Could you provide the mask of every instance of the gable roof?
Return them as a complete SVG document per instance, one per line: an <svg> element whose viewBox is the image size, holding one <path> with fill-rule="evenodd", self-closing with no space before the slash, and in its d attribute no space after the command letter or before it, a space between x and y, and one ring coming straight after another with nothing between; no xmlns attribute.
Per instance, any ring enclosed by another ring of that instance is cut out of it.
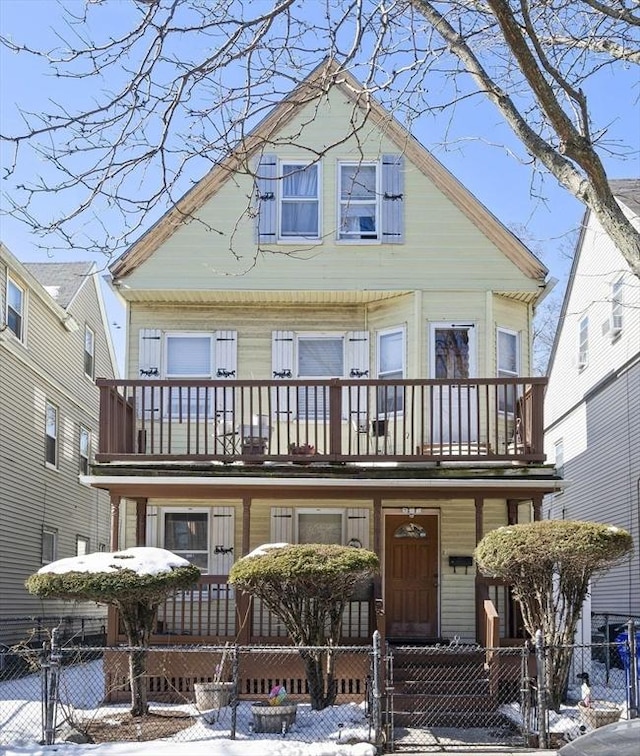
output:
<svg viewBox="0 0 640 756"><path fill-rule="evenodd" d="M236 171L247 171L248 161L266 145L277 146L277 135L295 116L300 107L318 99L332 88L336 88L373 121L410 161L510 260L527 276L535 280L544 281L548 270L534 254L510 231L379 103L363 94L364 87L347 71L342 69L335 61L329 60L322 63L299 85L291 92L222 160L191 189L161 218L108 267L114 279L126 276L147 260L177 229L184 221L199 210Z"/></svg>
<svg viewBox="0 0 640 756"><path fill-rule="evenodd" d="M55 301L66 310L88 278L94 271L94 264L90 262L84 262L60 263L52 262L24 263L24 267L32 274Z"/></svg>
<svg viewBox="0 0 640 756"><path fill-rule="evenodd" d="M547 375L550 374L556 355L559 341L566 317L569 301L572 293L578 265L591 213L591 209L587 209L584 214L575 248L574 254L566 288L556 329L547 367ZM613 195L633 212L640 215L640 179L613 179L609 181Z"/></svg>

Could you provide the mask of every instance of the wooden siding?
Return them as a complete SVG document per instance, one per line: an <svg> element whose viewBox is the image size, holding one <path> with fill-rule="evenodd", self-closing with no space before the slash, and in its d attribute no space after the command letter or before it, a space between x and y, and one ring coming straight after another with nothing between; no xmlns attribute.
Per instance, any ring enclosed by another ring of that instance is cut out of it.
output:
<svg viewBox="0 0 640 756"><path fill-rule="evenodd" d="M301 290L370 288L377 289L425 289L449 291L474 290L535 291L538 283L528 278L418 169L405 160L405 245L379 245L335 244L337 160L358 157L361 141L352 140L330 151L322 162L323 211L322 228L324 238L321 244L277 245L278 255L256 252L254 222L242 208L254 192L250 177L235 175L196 213L201 222L185 223L145 262L127 278L127 284L135 289L169 289L176 292L198 289L292 289ZM314 105L301 109L291 126L292 133L304 122L303 137L306 146L322 149L347 129L352 105L345 103L339 92L332 92L321 106L322 117L310 118ZM372 128L365 143L362 157L366 160L399 150L382 133ZM308 156L309 152L288 147L280 156L290 159Z"/></svg>
<svg viewBox="0 0 640 756"><path fill-rule="evenodd" d="M79 429L81 424L92 432L92 452L97 450L99 393L94 383L84 375L84 324L88 323L95 333L96 373L114 377L93 282L89 281L82 287L69 309L80 328L74 332L68 332L43 298L45 294L32 290L16 269L12 274L27 290L25 321L26 339L22 345L8 332L0 333L0 494L3 524L0 534L0 628L3 618L54 615L105 617L105 612L94 604L75 604L56 601L41 601L29 595L24 587L24 579L41 567L41 535L43 526L58 531L57 554L59 558L76 555L76 536L88 539L91 551L109 543L109 495L79 483ZM58 469L45 466L45 409L47 400L58 407ZM13 642L24 638L12 636L11 623L0 636L0 641ZM0 269L3 288L6 281L6 270Z"/></svg>

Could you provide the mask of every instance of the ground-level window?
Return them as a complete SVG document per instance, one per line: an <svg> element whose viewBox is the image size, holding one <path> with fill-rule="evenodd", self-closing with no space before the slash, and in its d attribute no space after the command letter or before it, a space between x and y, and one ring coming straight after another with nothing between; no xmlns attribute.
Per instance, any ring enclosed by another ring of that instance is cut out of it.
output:
<svg viewBox="0 0 640 756"><path fill-rule="evenodd" d="M76 536L76 556L83 556L89 553L89 539L81 536Z"/></svg>
<svg viewBox="0 0 640 756"><path fill-rule="evenodd" d="M56 406L50 403L46 403L46 410L45 435L45 458L46 464L53 467L57 467L58 457L58 410Z"/></svg>
<svg viewBox="0 0 640 756"><path fill-rule="evenodd" d="M56 529L48 528L43 528L42 535L42 563L47 564L56 560L57 558L57 544L58 534Z"/></svg>
<svg viewBox="0 0 640 756"><path fill-rule="evenodd" d="M203 572L209 572L209 511L185 511L164 511L162 523L163 527L163 547L182 557L196 566Z"/></svg>

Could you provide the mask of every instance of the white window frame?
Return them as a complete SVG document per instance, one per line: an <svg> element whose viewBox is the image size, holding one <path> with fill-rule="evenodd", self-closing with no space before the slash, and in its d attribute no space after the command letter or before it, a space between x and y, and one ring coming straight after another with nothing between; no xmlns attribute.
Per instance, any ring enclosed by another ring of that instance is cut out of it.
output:
<svg viewBox="0 0 640 756"><path fill-rule="evenodd" d="M76 557L84 556L90 553L90 540L84 536L76 535Z"/></svg>
<svg viewBox="0 0 640 756"><path fill-rule="evenodd" d="M5 321L8 330L12 333L15 338L24 343L25 335L26 289L19 284L10 274L7 274L7 283L5 313ZM20 312L16 311L14 307L10 307L10 287L16 288L20 295ZM16 315L19 319L20 326L18 332L11 327L9 317L10 311Z"/></svg>
<svg viewBox="0 0 640 756"><path fill-rule="evenodd" d="M300 527L300 519L301 515L327 515L340 516L341 520L341 531L340 540L337 545L344 545L346 536L346 509L338 508L326 508L306 507L296 508L294 510L294 542L299 545Z"/></svg>
<svg viewBox="0 0 640 756"><path fill-rule="evenodd" d="M583 370L588 365L589 359L589 316L587 315L580 319L578 327L578 366L579 370Z"/></svg>
<svg viewBox="0 0 640 756"><path fill-rule="evenodd" d="M305 241L319 241L322 237L322 167L321 162L315 162L297 159L279 159L278 164L278 194L277 217L277 243L299 243ZM288 202L302 202L317 203L317 233L313 235L284 234L282 229L283 217L283 206ZM295 166L301 169L308 167L314 167L316 171L316 197L284 197L284 182L285 166Z"/></svg>
<svg viewBox="0 0 640 756"><path fill-rule="evenodd" d="M611 285L611 309L609 334L612 341L618 338L623 328L623 313L624 309L623 298L624 274L615 279Z"/></svg>
<svg viewBox="0 0 640 756"><path fill-rule="evenodd" d="M363 161L341 160L337 164L336 180L337 184L336 194L337 202L337 242L349 244L380 244L382 239L381 220L382 216L381 207L381 166L380 161ZM375 186L375 196L373 201L347 198L343 200L342 193L342 167L352 167L358 169L362 167L374 167L376 171ZM356 232L343 232L342 227L343 208L351 206L362 206L375 204L374 237L371 232L362 231Z"/></svg>
<svg viewBox="0 0 640 756"><path fill-rule="evenodd" d="M91 431L85 426L81 425L79 429L79 475L89 475L89 466L91 455L92 444Z"/></svg>
<svg viewBox="0 0 640 756"><path fill-rule="evenodd" d="M48 564L57 560L58 542L58 533L57 529L44 526L42 530L41 543L41 558L42 564ZM46 547L50 545L50 554L46 554Z"/></svg>
<svg viewBox="0 0 640 756"><path fill-rule="evenodd" d="M57 406L48 400L45 406L45 465L53 469L58 469L59 451L59 446L58 442L59 436L59 410ZM50 438L52 442L54 461L50 461L49 454ZM50 427L49 422L50 412L52 412L54 421L52 429L54 433L50 433Z"/></svg>
<svg viewBox="0 0 640 756"><path fill-rule="evenodd" d="M169 379L186 380L210 379L214 376L215 364L215 334L210 332L176 331L171 331L164 334L164 377ZM169 371L169 343L172 338L192 339L209 339L209 371L204 373L173 373ZM206 409L202 413L200 405L196 414L188 403L189 399L183 397L183 405L182 414L185 418L189 416L193 417L197 414L203 418L206 412L206 418L212 418L216 412L210 395ZM169 403L173 398L167 397L164 409L164 416L167 417L171 414L172 419L176 420L179 415L179 408L170 408ZM198 401L203 402L204 397Z"/></svg>
<svg viewBox="0 0 640 756"><path fill-rule="evenodd" d="M84 374L93 381L95 378L95 333L91 327L85 324L85 333L83 357L84 361Z"/></svg>
<svg viewBox="0 0 640 756"><path fill-rule="evenodd" d="M565 463L564 454L564 439L561 437L554 442L554 463L557 473L562 476L564 475L564 467ZM555 492L556 494L564 492L561 487L559 490Z"/></svg>
<svg viewBox="0 0 640 756"><path fill-rule="evenodd" d="M402 376L396 377L404 379L406 375L406 330L404 326L394 327L381 330L376 333L376 374L377 378L383 380L393 373L399 372L398 370L390 371L383 371L381 365L382 348L383 338L396 334L400 334L402 345L402 362L400 370ZM404 394L404 390L394 392L395 399L398 400L399 407L394 406L387 410L387 401L382 397L382 390L378 388L377 403L379 416L385 417L391 414L396 415L403 415L405 399Z"/></svg>
<svg viewBox="0 0 640 756"><path fill-rule="evenodd" d="M521 369L520 340L520 332L502 327L496 327L496 374L498 378L516 378L520 376ZM501 366L500 334L513 338L515 351L515 371L507 369ZM515 411L515 399L514 392L509 390L506 392L499 392L498 401L498 411L502 413L506 412L512 415Z"/></svg>
<svg viewBox="0 0 640 756"><path fill-rule="evenodd" d="M331 378L345 378L344 374L346 369L346 357L345 350L346 332L297 332L295 335L295 347L294 362L296 378L307 380L327 380ZM300 375L300 345L301 341L312 340L340 340L342 344L342 375L320 376ZM306 413L299 416L318 423L330 421L326 411L324 416L315 417ZM305 391L306 387L300 387L298 390L298 398ZM302 404L299 398L298 399L298 409Z"/></svg>
<svg viewBox="0 0 640 756"><path fill-rule="evenodd" d="M206 554L206 570L202 570L202 574L210 574L211 564L212 532L212 512L210 508L206 507L163 507L158 507L158 544L160 548L168 549L166 545L166 536L165 519L167 514L205 514L207 519L206 534L207 543L206 550L181 550L169 549L174 553L178 555L191 554Z"/></svg>

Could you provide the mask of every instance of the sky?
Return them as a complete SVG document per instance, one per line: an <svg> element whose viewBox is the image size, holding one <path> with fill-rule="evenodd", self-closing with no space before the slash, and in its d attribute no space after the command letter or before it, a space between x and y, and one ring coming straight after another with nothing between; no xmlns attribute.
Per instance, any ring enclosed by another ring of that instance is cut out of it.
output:
<svg viewBox="0 0 640 756"><path fill-rule="evenodd" d="M458 108L456 119L450 123L448 114L443 114L441 123L432 119L414 124L414 134L502 222L517 233L550 270L550 276L559 280L556 296L564 289L576 234L585 208L548 176L542 184L532 178L531 167L515 156L523 153L493 107L481 98L474 98ZM611 178L636 178L640 176L640 84L636 69L618 68L615 74L606 69L588 92L593 111L599 124L607 124L607 139L613 144L629 146L624 157L603 156ZM11 132L20 125L19 107L39 111L50 97L61 98L71 108L81 85L52 79L49 68L0 47L0 132ZM17 42L22 41L37 45L53 39L51 28L59 24L61 12L58 0L1 0L0 5L0 25L3 34ZM38 248L39 241L31 230L14 218L0 215L0 238L16 257L23 262L47 260L73 260L69 251L51 256ZM125 332L123 311L114 293L103 287L116 350L122 360ZM115 28L118 22L118 11L133 0L114 0L111 18ZM81 9L83 0L60 0L62 5ZM37 163L24 166L21 178L38 169ZM307 0L305 7L312 11L314 4L321 8L320 0ZM11 191L11 182L4 179L4 191ZM104 268L105 258L95 257L97 264ZM0 154L6 168L7 152L3 149ZM85 252L79 259L88 259Z"/></svg>

